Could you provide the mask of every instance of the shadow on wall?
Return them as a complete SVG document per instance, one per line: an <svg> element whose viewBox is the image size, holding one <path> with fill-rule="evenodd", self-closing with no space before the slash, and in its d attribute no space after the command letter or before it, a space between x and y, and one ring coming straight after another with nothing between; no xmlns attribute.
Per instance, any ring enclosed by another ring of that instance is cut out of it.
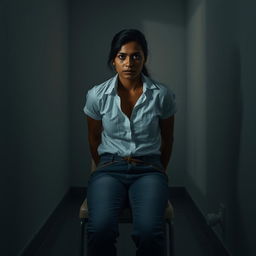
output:
<svg viewBox="0 0 256 256"><path fill-rule="evenodd" d="M237 178L239 165L241 130L242 110L240 76L241 66L239 49L235 47L230 54L230 58L226 66L229 70L218 77L224 81L209 81L208 84L212 88L208 90L207 113L207 122L208 126L207 131L207 174L207 197L209 199L208 209L216 212L219 208L221 203L225 205L226 213L225 233L221 238L224 242L228 242L229 247L234 245L235 237L239 223L238 209L237 186Z"/></svg>
<svg viewBox="0 0 256 256"><path fill-rule="evenodd" d="M233 211L229 213L231 218L230 225L233 229L233 244L236 244L238 235L239 233L239 237L245 237L245 233L244 229L240 220L242 219L240 211L237 184L239 183L238 178L239 168L240 164L241 146L242 127L243 111L242 92L241 83L241 60L240 51L237 47L232 54L233 58L231 61L233 68L233 72L234 76L232 81L233 83L233 96L234 100L233 109L233 117L230 123L230 136L232 139L233 145L230 146L230 153L232 158L230 162L229 177L231 186L231 194L230 198L231 204L228 208ZM239 241L240 249L245 255L250 255L247 253L248 247L245 242L241 243Z"/></svg>
<svg viewBox="0 0 256 256"><path fill-rule="evenodd" d="M207 59L206 50L206 24L205 17L206 13L205 6L205 1L188 1L186 26L187 30L187 44L186 48L187 52L187 129L187 162L186 184L187 188L195 199L199 208L205 209L205 201L207 190L207 182L206 155L207 151L206 136L207 123L206 116L206 103L207 99L206 94L206 57Z"/></svg>
<svg viewBox="0 0 256 256"><path fill-rule="evenodd" d="M225 220L223 233L217 232L220 238L229 249L234 253L235 239L237 232L236 228L239 224L239 220L236 215L238 202L237 193L237 179L239 164L242 114L241 75L241 63L240 50L237 38L237 11L236 6L229 1L224 3L207 1L206 10L206 24L207 28L206 33L206 49L207 59L206 66L207 78L206 82L207 86L207 160L207 200L208 204L206 208L211 212L217 212L220 208L220 204L224 204L225 208Z"/></svg>

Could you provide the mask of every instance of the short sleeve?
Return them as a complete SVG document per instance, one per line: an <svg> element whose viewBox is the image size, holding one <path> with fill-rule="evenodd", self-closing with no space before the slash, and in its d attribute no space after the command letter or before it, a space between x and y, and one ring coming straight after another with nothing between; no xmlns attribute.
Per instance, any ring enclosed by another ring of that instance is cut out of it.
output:
<svg viewBox="0 0 256 256"><path fill-rule="evenodd" d="M175 95L170 89L166 88L164 95L163 93L162 106L162 114L160 118L162 119L166 119L174 115L177 111L176 103L175 99Z"/></svg>
<svg viewBox="0 0 256 256"><path fill-rule="evenodd" d="M96 96L95 92L95 88L91 88L87 93L86 98L86 102L83 110L85 111L83 112L92 118L96 120L101 120L102 118L101 114L100 113L99 99Z"/></svg>

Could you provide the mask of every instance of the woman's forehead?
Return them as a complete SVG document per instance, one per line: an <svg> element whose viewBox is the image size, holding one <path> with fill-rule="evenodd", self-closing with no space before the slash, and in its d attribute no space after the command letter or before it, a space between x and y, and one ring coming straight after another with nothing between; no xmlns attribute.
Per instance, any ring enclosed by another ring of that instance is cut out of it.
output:
<svg viewBox="0 0 256 256"><path fill-rule="evenodd" d="M121 52L141 52L142 50L142 49L139 43L135 42L131 41L133 42L129 42L123 45L122 46L120 50L118 51Z"/></svg>

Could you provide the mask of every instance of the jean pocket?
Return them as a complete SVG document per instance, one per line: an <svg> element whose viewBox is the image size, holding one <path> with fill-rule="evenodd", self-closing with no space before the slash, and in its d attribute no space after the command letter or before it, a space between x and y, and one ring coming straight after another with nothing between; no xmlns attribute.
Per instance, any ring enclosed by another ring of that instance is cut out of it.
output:
<svg viewBox="0 0 256 256"><path fill-rule="evenodd" d="M157 159L157 160L152 159L152 160L148 162L151 167L159 171L164 172L165 172L163 165L161 161L162 160Z"/></svg>
<svg viewBox="0 0 256 256"><path fill-rule="evenodd" d="M103 161L99 163L96 167L95 171L99 170L97 169L102 169L103 168L111 165L115 163L116 162L118 161Z"/></svg>
<svg viewBox="0 0 256 256"><path fill-rule="evenodd" d="M165 172L165 171L162 165L160 166L161 165L151 164L150 166L155 169L161 172Z"/></svg>

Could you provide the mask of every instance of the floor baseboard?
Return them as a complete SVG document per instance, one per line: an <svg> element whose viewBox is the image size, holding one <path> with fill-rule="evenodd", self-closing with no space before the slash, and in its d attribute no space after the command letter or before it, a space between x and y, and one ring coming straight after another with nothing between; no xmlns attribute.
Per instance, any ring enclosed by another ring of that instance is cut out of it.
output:
<svg viewBox="0 0 256 256"><path fill-rule="evenodd" d="M61 214L63 207L66 204L70 197L70 191L67 191L67 192L62 199L55 209L49 217L45 223L37 233L23 250L20 254L20 256L27 256L36 255L36 253L40 247L48 233L49 233L52 227L56 222Z"/></svg>

